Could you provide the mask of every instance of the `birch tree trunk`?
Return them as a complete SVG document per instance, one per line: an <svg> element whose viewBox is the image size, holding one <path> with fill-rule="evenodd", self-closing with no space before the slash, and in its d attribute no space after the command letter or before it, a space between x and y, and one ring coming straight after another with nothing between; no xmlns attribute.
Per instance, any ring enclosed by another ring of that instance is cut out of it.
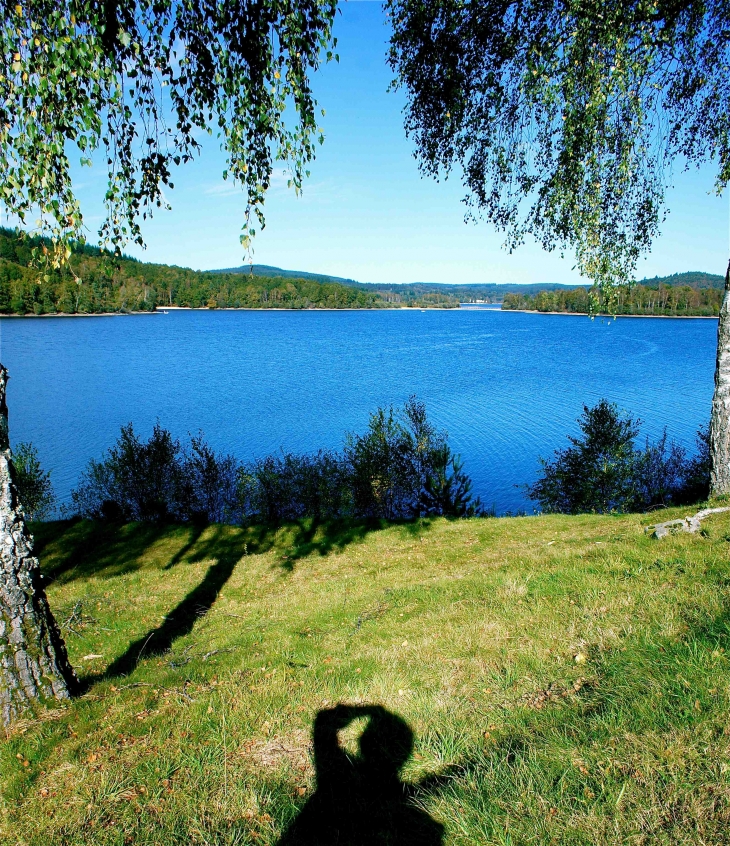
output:
<svg viewBox="0 0 730 846"><path fill-rule="evenodd" d="M712 405L710 428L710 455L711 465L710 496L716 497L730 493L730 261L725 278L725 289L719 315L717 354L715 376L715 387Z"/></svg>
<svg viewBox="0 0 730 846"><path fill-rule="evenodd" d="M0 363L0 720L6 726L37 703L70 698L77 684L75 673L69 662L64 642L46 599L38 560L32 556L32 538L25 525L24 516L14 481L11 455L9 447L6 397L7 371Z"/></svg>

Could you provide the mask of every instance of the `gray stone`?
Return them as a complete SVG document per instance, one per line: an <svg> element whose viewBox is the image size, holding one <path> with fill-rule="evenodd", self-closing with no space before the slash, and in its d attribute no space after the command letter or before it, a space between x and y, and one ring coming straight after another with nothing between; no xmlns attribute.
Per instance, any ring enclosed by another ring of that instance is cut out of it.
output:
<svg viewBox="0 0 730 846"><path fill-rule="evenodd" d="M650 526L645 531L655 537L660 539L674 533L680 532L697 533L701 528L701 521L712 514L721 513L730 511L730 507L719 507L700 510L696 515L672 520Z"/></svg>

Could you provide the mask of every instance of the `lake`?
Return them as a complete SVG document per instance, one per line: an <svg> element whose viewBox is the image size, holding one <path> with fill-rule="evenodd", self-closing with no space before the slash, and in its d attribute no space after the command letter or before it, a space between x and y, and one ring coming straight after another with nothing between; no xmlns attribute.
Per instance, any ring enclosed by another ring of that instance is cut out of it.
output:
<svg viewBox="0 0 730 846"><path fill-rule="evenodd" d="M102 317L7 318L0 320L0 360L10 371L8 394L11 442L33 441L62 501L66 499L89 458L98 458L115 441L121 425L130 421L146 437L157 419L179 437L202 430L215 447L246 459L284 449L297 452L339 447L346 431L364 431L369 413L380 405L401 404L413 393L425 402L432 421L448 432L452 447L461 454L477 494L500 513L532 507L520 486L535 480L541 457L564 445L583 406L605 397L644 421L644 432L655 439L666 425L671 438L693 447L695 430L710 417L717 328L716 320L630 318L593 320L583 316L527 314L483 307L457 310L329 311L172 311L167 314Z"/></svg>

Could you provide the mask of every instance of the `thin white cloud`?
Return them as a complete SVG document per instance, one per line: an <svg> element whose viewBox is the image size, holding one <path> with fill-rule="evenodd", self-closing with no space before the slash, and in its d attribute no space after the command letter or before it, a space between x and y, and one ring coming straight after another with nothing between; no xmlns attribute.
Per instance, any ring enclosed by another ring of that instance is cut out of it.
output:
<svg viewBox="0 0 730 846"><path fill-rule="evenodd" d="M222 181L215 184L207 186L203 191L204 195L209 195L221 197L232 196L242 196L245 190L242 186L230 181ZM288 180L291 178L289 172L284 168L279 167L273 169L271 177L269 190L287 188Z"/></svg>
<svg viewBox="0 0 730 846"><path fill-rule="evenodd" d="M209 186L203 190L204 195L221 196L230 196L239 195L243 192L241 187L230 182L221 182L221 183Z"/></svg>

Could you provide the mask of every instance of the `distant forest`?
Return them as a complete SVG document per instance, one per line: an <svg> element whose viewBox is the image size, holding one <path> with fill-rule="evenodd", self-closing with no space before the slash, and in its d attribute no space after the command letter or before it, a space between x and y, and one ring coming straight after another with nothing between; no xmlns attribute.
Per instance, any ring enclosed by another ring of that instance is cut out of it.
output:
<svg viewBox="0 0 730 846"><path fill-rule="evenodd" d="M253 274L263 276L297 277L324 282L338 282L349 287L378 294L389 302L408 304L424 301L428 302L434 300L439 303L450 301L465 303L500 303L505 293L519 291L535 294L539 291L575 287L552 283L518 284L514 283L458 283L409 282L363 283L352 279L298 271L286 270L270 266L253 264ZM250 268L244 267L216 270L210 272L218 274L233 274L250 273Z"/></svg>
<svg viewBox="0 0 730 846"><path fill-rule="evenodd" d="M153 311L159 307L288 309L418 307L456 308L460 304L457 297L431 291L415 296L403 296L391 291L378 292L335 282L320 282L313 278L232 273L201 272L174 266L141 262L128 256L117 257L104 253L97 247L77 244L70 258L68 267L44 276L32 264L32 248L44 245L42 240L0 227L0 314L91 314L95 313Z"/></svg>
<svg viewBox="0 0 730 846"><path fill-rule="evenodd" d="M435 294L457 298L460 303L470 304L477 303L501 303L507 293L517 292L529 294L536 294L544 290L572 290L574 286L569 286L558 283L463 283L459 284L437 283L355 283L359 289L380 292L384 297L394 294L403 298L418 298Z"/></svg>
<svg viewBox="0 0 730 846"><path fill-rule="evenodd" d="M285 309L414 307L419 308L458 308L459 303L502 303L502 309L586 313L591 310L590 287L549 283L469 283L460 285L435 283L360 283L353 280L259 265L224 270L198 271L169 265L146 263L127 256L111 256L95 246L76 244L67 267L44 277L32 263L32 249L43 246L45 241L0 226L0 314L82 314L151 311L163 307ZM615 309L617 314L674 315L718 315L724 281L720 275L692 272L645 280L619 293ZM603 303L598 310L608 310Z"/></svg>
<svg viewBox="0 0 730 846"><path fill-rule="evenodd" d="M679 274L659 280L653 285L654 279L617 290L615 301L610 305L602 299L592 305L590 288L577 288L570 290L541 291L534 295L518 293L505 293L502 310L523 310L543 312L590 313L592 308L599 313L610 313L620 315L673 316L718 316L724 292L722 288L700 286L699 282L706 282L707 277L714 279L708 274ZM667 280L682 280L684 277L698 277L694 284L667 284Z"/></svg>
<svg viewBox="0 0 730 846"><path fill-rule="evenodd" d="M501 303L508 294L516 294L534 299L539 294L546 291L558 293L562 296L578 290L585 293L590 290L589 284L569 285L558 283L467 283L458 284L438 283L354 283L349 280L340 280L348 284L353 284L365 290L376 290L384 295L388 292L394 292L404 298L417 297L436 292L445 295L458 298L461 303ZM700 289L709 288L724 289L724 278L718 275L701 272L686 272L663 277L642 280L637 284L656 289L661 286L687 286Z"/></svg>

